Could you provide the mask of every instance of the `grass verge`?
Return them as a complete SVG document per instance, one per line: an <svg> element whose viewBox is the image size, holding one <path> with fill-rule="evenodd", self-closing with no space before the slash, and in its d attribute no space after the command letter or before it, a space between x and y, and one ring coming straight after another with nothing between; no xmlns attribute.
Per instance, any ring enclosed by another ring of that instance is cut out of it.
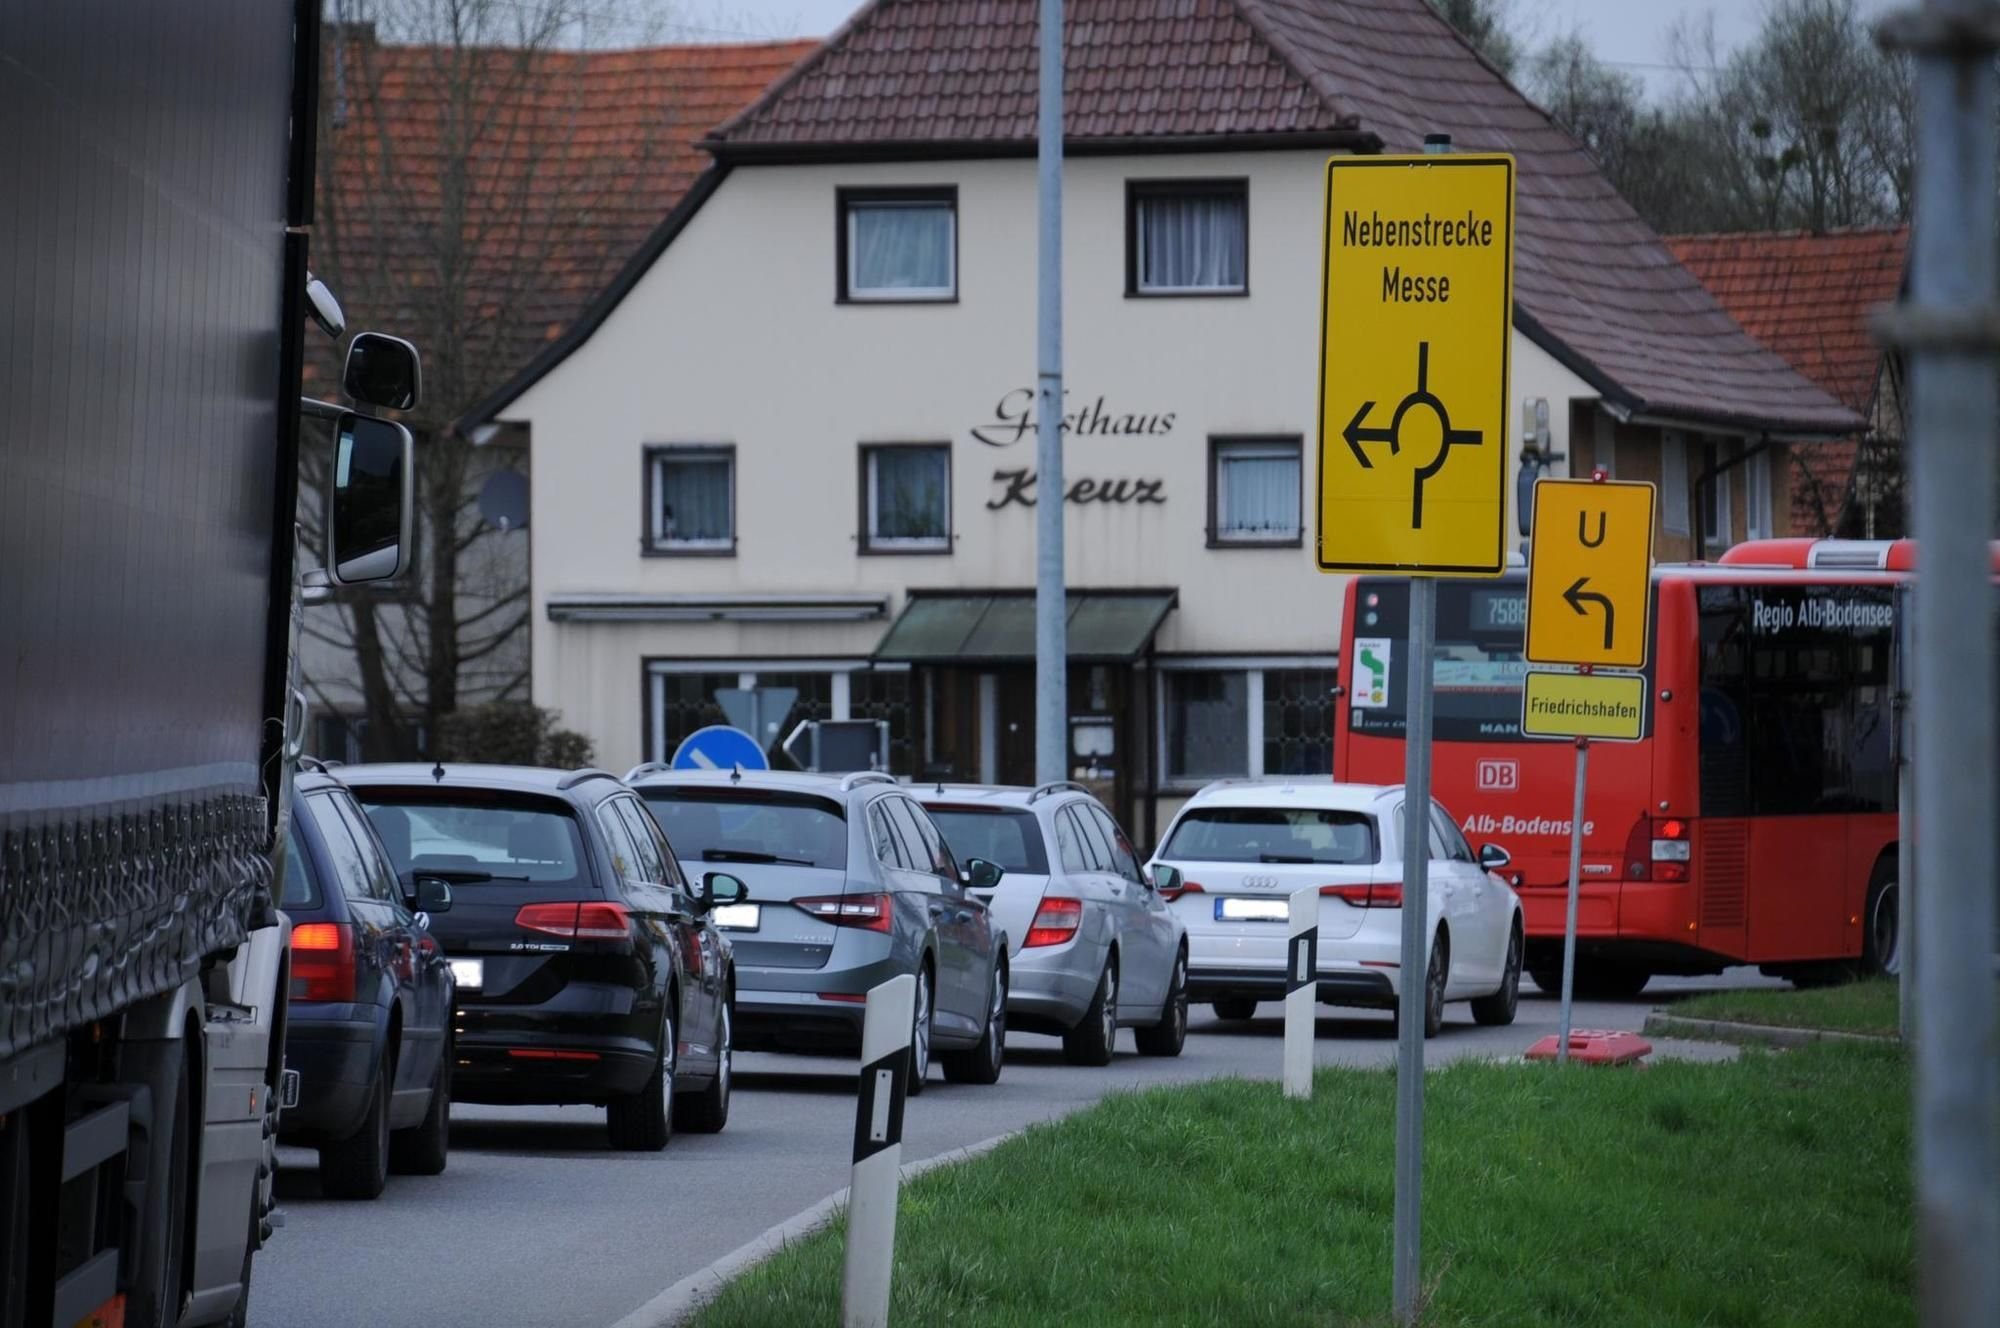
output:
<svg viewBox="0 0 2000 1328"><path fill-rule="evenodd" d="M1706 992L1675 1003L1664 1011L1676 1017L1719 1020L1791 1028L1809 1028L1890 1037L1898 1035L1898 986L1893 980L1877 978L1830 987L1806 990L1754 990Z"/></svg>
<svg viewBox="0 0 2000 1328"><path fill-rule="evenodd" d="M1913 1322L1906 1060L1899 1048L1821 1044L1781 1055L1750 1050L1727 1064L1661 1063L1635 1072L1459 1062L1428 1075L1425 1235L1426 1325L1893 1325ZM906 1325L1385 1324L1390 1301L1394 1075L1385 1071L1321 1070L1311 1102L1286 1102L1275 1084L1228 1080L1119 1096L1059 1123L1035 1127L978 1161L929 1173L902 1191L892 1321ZM838 1324L843 1233L839 1223L750 1272L693 1321L702 1328Z"/></svg>

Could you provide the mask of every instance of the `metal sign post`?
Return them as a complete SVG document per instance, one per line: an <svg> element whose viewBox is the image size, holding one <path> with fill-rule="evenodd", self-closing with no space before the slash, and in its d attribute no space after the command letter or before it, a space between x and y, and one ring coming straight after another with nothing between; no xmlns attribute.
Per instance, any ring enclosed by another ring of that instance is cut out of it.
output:
<svg viewBox="0 0 2000 1328"><path fill-rule="evenodd" d="M1065 561L1065 489L1063 477L1062 236L1063 93L1064 33L1062 0L1039 0L1038 238L1037 560L1035 611L1036 633L1036 784L1046 784L1069 777Z"/></svg>
<svg viewBox="0 0 2000 1328"><path fill-rule="evenodd" d="M1436 576L1498 576L1504 572L1507 408L1512 319L1514 161L1504 154L1451 156L1449 135L1430 135L1423 157L1335 156L1326 165L1322 306L1317 564L1326 572L1396 572L1409 576L1408 649L1405 665L1406 752L1394 1225L1394 1313L1400 1324L1413 1324L1419 1301L1424 1047L1431 941L1428 881Z"/></svg>
<svg viewBox="0 0 2000 1328"><path fill-rule="evenodd" d="M1589 745L1588 737L1577 737L1576 741L1575 779L1566 906L1559 1031L1556 1057L1558 1064L1567 1063L1571 1030L1578 906Z"/></svg>

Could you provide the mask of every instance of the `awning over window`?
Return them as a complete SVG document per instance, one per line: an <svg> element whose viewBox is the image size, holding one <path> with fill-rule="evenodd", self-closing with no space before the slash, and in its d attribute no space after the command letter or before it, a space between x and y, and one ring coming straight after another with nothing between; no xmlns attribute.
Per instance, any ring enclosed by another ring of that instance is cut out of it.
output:
<svg viewBox="0 0 2000 1328"><path fill-rule="evenodd" d="M963 594L914 593L874 654L877 660L918 663L973 663L1030 662L1035 656L1035 600L1032 591ZM1167 613L1177 605L1177 591L1168 590L1074 591L1068 596L1067 645L1069 659L1082 662L1125 662L1142 655Z"/></svg>

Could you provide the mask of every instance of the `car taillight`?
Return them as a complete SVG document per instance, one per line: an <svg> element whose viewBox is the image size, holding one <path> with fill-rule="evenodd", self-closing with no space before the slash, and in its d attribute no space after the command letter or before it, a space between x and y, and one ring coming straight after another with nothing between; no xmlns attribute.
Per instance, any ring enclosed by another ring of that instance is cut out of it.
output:
<svg viewBox="0 0 2000 1328"><path fill-rule="evenodd" d="M1183 879L1182 885L1174 890L1161 889L1157 892L1164 901L1171 902L1186 893L1205 893L1204 887L1199 883Z"/></svg>
<svg viewBox="0 0 2000 1328"><path fill-rule="evenodd" d="M348 924L317 922L296 925L292 934L292 996L307 1000L348 1002L355 999L356 970L352 928Z"/></svg>
<svg viewBox="0 0 2000 1328"><path fill-rule="evenodd" d="M541 903L524 905L518 910L514 920L516 926L523 929L578 940L626 940L630 938L630 913L622 904L605 901L580 903Z"/></svg>
<svg viewBox="0 0 2000 1328"><path fill-rule="evenodd" d="M1060 897L1044 897L1023 942L1024 948L1042 947L1062 944L1072 939L1080 926L1083 908L1081 899Z"/></svg>
<svg viewBox="0 0 2000 1328"><path fill-rule="evenodd" d="M1691 852L1688 821L1678 818L1667 818L1653 821L1650 854L1653 879L1665 882L1683 882L1689 879Z"/></svg>
<svg viewBox="0 0 2000 1328"><path fill-rule="evenodd" d="M890 932L892 911L890 899L886 894L858 894L850 895L804 898L793 901L794 906L811 915L838 926L856 927L883 933Z"/></svg>
<svg viewBox="0 0 2000 1328"><path fill-rule="evenodd" d="M1366 908L1401 908L1403 901L1403 888L1400 882L1321 886L1320 895L1338 897L1351 906Z"/></svg>

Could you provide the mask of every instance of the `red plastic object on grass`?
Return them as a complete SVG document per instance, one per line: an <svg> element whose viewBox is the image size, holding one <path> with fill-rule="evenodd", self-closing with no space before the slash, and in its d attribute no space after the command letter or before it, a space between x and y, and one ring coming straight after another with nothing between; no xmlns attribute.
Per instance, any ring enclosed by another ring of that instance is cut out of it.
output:
<svg viewBox="0 0 2000 1328"><path fill-rule="evenodd" d="M1652 1051L1651 1043L1628 1031L1572 1029L1569 1042L1569 1060L1580 1063L1612 1066L1636 1064ZM1554 1034L1537 1041L1525 1054L1526 1059L1532 1061L1555 1061L1561 1039Z"/></svg>

